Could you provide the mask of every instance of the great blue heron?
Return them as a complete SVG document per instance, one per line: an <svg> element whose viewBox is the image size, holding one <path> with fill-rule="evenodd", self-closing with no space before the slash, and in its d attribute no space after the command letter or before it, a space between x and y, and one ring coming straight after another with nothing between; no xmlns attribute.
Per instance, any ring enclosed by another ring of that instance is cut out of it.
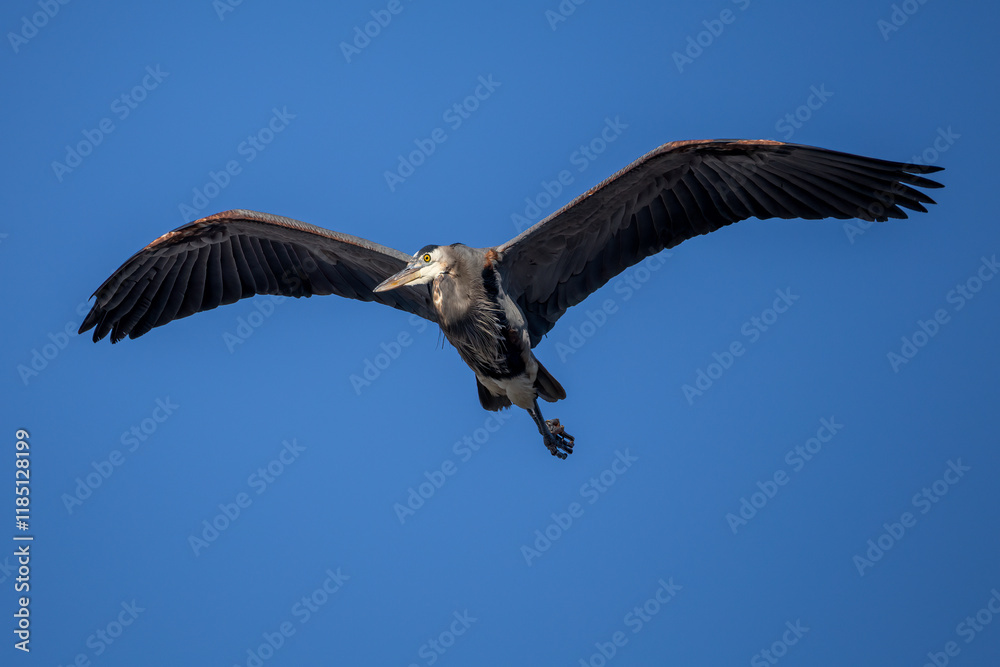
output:
<svg viewBox="0 0 1000 667"><path fill-rule="evenodd" d="M94 342L110 334L113 343L127 336L134 338L170 321L258 294L304 297L331 294L385 304L434 321L475 374L481 407L494 411L514 405L529 411L550 453L562 459L572 452L574 442L557 420L544 420L536 399L553 402L567 397L563 388L531 352L564 313L621 272L656 252L747 218L859 219L874 221L908 217L901 207L923 212L934 200L912 187L939 188L941 184L918 175L940 171L940 167L892 162L807 146L764 140L670 142L647 154L516 237L497 247L475 248L460 244L424 247L412 257L391 248L287 218L237 209L203 218L161 236L129 259L95 291L96 302L80 328L80 334L96 326Z"/></svg>

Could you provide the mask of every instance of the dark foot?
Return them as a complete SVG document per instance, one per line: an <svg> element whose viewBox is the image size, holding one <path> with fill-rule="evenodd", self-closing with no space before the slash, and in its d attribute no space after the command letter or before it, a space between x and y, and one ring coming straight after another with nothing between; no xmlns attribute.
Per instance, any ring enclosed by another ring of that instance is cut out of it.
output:
<svg viewBox="0 0 1000 667"><path fill-rule="evenodd" d="M568 455L572 453L575 441L573 437L565 432L565 428L561 425L558 419L552 419L545 422L546 426L548 427L549 433L545 438L545 443L551 454L561 459L566 459Z"/></svg>

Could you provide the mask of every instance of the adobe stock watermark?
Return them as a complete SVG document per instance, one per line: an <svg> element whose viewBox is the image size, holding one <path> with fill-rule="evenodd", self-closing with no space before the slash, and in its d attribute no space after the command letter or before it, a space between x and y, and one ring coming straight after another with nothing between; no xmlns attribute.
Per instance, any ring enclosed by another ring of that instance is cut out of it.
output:
<svg viewBox="0 0 1000 667"><path fill-rule="evenodd" d="M282 446L275 458L249 475L246 481L247 486L254 492L254 496L244 491L238 492L232 502L225 502L218 505L219 512L209 519L202 520L199 534L192 532L188 538L188 543L196 557L213 544L253 503L254 497L263 494L285 471L289 467L297 461L305 447L297 444L297 438L282 441Z"/></svg>
<svg viewBox="0 0 1000 667"><path fill-rule="evenodd" d="M26 363L20 363L15 368L24 386L28 386L32 379L39 377L62 352L68 346L69 342L77 338L77 330L91 307L88 299L77 304L74 311L81 321L70 320L57 330L46 335L45 342L33 348L27 353L29 357Z"/></svg>
<svg viewBox="0 0 1000 667"><path fill-rule="evenodd" d="M373 20L367 21L362 25L354 25L351 42L341 41L338 46L347 63L351 63L353 57L361 54L383 30L389 26L395 16L399 15L406 8L401 0L389 0L384 9L375 9L368 11Z"/></svg>
<svg viewBox="0 0 1000 667"><path fill-rule="evenodd" d="M797 619L794 624L790 621L786 621L785 626L786 628L779 639L774 641L771 646L756 653L750 660L751 667L766 667L776 664L779 660L787 655L789 648L797 644L800 640L811 629L802 625L801 619Z"/></svg>
<svg viewBox="0 0 1000 667"><path fill-rule="evenodd" d="M775 123L775 130L784 133L782 141L789 141L794 135L796 131L812 118L814 112L819 110L834 94L826 89L825 84L820 84L819 89L814 85L809 88L810 93L803 104L797 107L793 112L787 113Z"/></svg>
<svg viewBox="0 0 1000 667"><path fill-rule="evenodd" d="M444 485L460 469L460 465L468 462L491 438L505 424L515 415L512 409L489 414L485 419L482 427L477 428L453 444L452 450L459 462L447 457L442 463L430 471L425 470L423 475L426 480L408 488L405 503L395 502L392 508L401 525L416 514Z"/></svg>
<svg viewBox="0 0 1000 667"><path fill-rule="evenodd" d="M414 343L414 336L408 331L402 330L392 339L387 342L383 341L379 346L380 351L371 356L364 359L360 374L354 373L350 375L348 379L357 396L361 395L362 389L369 387L389 368L394 361L400 358L404 350ZM408 317L408 324L415 329L417 335L421 334L429 328L430 322L418 315L414 314Z"/></svg>
<svg viewBox="0 0 1000 667"><path fill-rule="evenodd" d="M661 577L657 581L658 587L648 599L625 614L622 621L623 625L630 630L633 635L642 631L653 618L661 612L664 607L672 601L683 587L674 583L671 576L665 580ZM619 650L628 644L629 636L622 630L613 632L608 642L594 642L595 651L587 657L578 659L580 667L605 667L610 660L614 658Z"/></svg>
<svg viewBox="0 0 1000 667"><path fill-rule="evenodd" d="M268 294L270 295L256 295L261 298L255 299L246 316L239 316L235 317L236 325L233 331L223 331L222 338L224 343L231 354L244 343L273 315L276 305L286 302L289 297L282 295ZM291 294L299 294L304 277L315 273L320 269L313 255L306 255L297 266L282 274L278 279L284 292ZM306 294L311 294L311 290L307 290Z"/></svg>
<svg viewBox="0 0 1000 667"><path fill-rule="evenodd" d="M121 609L109 622L98 628L85 639L85 645L90 651L77 653L72 660L67 663L75 666L88 667L91 663L91 659L102 656L124 633L146 609L138 606L137 601L134 599L129 602L122 601L120 605Z"/></svg>
<svg viewBox="0 0 1000 667"><path fill-rule="evenodd" d="M560 26L560 24L566 22L569 17L573 15L578 7L583 4L587 0L561 0L554 10L550 8L544 12L544 17L553 32Z"/></svg>
<svg viewBox="0 0 1000 667"><path fill-rule="evenodd" d="M244 0L213 0L212 6L220 22L224 21L227 14L234 12L236 8L242 4Z"/></svg>
<svg viewBox="0 0 1000 667"><path fill-rule="evenodd" d="M40 10L28 15L22 16L19 32L8 32L7 37L9 43L15 54L18 54L21 48L38 35L39 31L45 28L49 23L60 11L62 6L68 5L71 0L38 0L37 5Z"/></svg>
<svg viewBox="0 0 1000 667"><path fill-rule="evenodd" d="M724 518L734 535L760 512L778 493L780 488L788 484L794 474L799 472L822 451L824 445L830 442L843 427L832 415L829 419L825 418L820 419L820 425L814 436L807 439L804 443L789 450L784 457L785 463L789 466L791 474L781 467L763 481L757 480L756 485L758 490L740 498L739 509L734 513L727 513Z"/></svg>
<svg viewBox="0 0 1000 667"><path fill-rule="evenodd" d="M325 577L320 585L308 594L303 596L293 604L289 612L291 617L298 621L299 626L304 625L318 612L330 602L331 598L339 592L350 577L341 572L341 567L335 569L327 568L323 573ZM262 642L255 647L247 648L245 652L246 658L242 664L246 667L260 667L274 656L296 632L297 628L292 620L284 620L278 624L274 631L266 631L261 634ZM239 663L234 663L234 667L239 667Z"/></svg>
<svg viewBox="0 0 1000 667"><path fill-rule="evenodd" d="M62 182L66 176L82 165L85 158L92 154L95 148L101 144L117 127L111 117L103 117L94 128L80 130L84 138L73 145L65 145L65 155L62 162L55 160L50 164L58 182ZM111 101L110 110L120 122L128 118L138 105L147 99L150 92L157 89L170 73L162 71L159 64L154 67L148 65L140 82Z"/></svg>
<svg viewBox="0 0 1000 667"><path fill-rule="evenodd" d="M0 566L0 584L7 582L13 575L17 574L18 568L10 562L10 556L6 556Z"/></svg>
<svg viewBox="0 0 1000 667"><path fill-rule="evenodd" d="M915 526L919 517L908 511L902 513L897 522L883 524L884 531L876 537L867 541L867 548L862 555L854 555L852 560L860 576L865 576L866 570L871 568L904 538L908 530ZM941 477L912 496L911 503L915 509L920 510L920 515L925 515L960 481L972 467L963 465L960 458L948 461Z"/></svg>
<svg viewBox="0 0 1000 667"><path fill-rule="evenodd" d="M693 405L695 398L704 395L746 352L749 346L760 340L762 334L770 330L780 317L791 308L801 295L791 293L791 288L775 290L776 297L771 306L744 322L740 328L740 333L747 339L745 345L742 339L736 339L720 352L712 352L713 361L708 363L704 368L700 367L696 369L694 383L681 385L681 390L689 405Z"/></svg>
<svg viewBox="0 0 1000 667"><path fill-rule="evenodd" d="M125 461L128 454L134 453L149 440L162 424L168 420L180 406L167 397L163 398L156 398L154 407L148 416L122 433L119 440L123 449L113 449L104 460L91 462L92 470L75 478L75 486L72 493L64 492L60 497L68 513L72 515L75 509L80 507L94 494L92 493L105 484Z"/></svg>
<svg viewBox="0 0 1000 667"><path fill-rule="evenodd" d="M478 619L470 615L469 611L466 609L461 612L456 611L452 613L452 619L445 630L441 631L437 636L429 639L417 649L417 655L424 660L424 665L433 665L453 647L458 639L464 635ZM408 667L419 667L419 663L410 663Z"/></svg>
<svg viewBox="0 0 1000 667"><path fill-rule="evenodd" d="M903 0L903 2L891 5L891 10L888 19L880 18L876 21L876 26L885 42L889 41L892 34L899 31L909 20L914 15L919 11L922 6L926 4L929 0Z"/></svg>
<svg viewBox="0 0 1000 667"><path fill-rule="evenodd" d="M910 163L921 165L936 165L941 155L949 150L962 135L955 133L950 125L946 129L939 127L936 136L928 147L910 158ZM890 188L890 192L882 196L866 208L858 208L857 215L868 213L868 217L877 217L885 214L888 207L893 205L896 196L903 192L903 185L897 184ZM856 219L843 222L842 227L849 242L853 245L856 238L862 235L877 223L869 220Z"/></svg>
<svg viewBox="0 0 1000 667"><path fill-rule="evenodd" d="M270 117L266 123L255 132L248 135L236 146L235 151L243 159L229 159L219 171L210 170L207 174L208 178L202 186L192 188L192 199L178 204L179 214L185 223L202 217L211 201L220 195L222 191L231 184L232 178L242 173L244 165L251 163L273 142L277 135L284 131L297 115L289 112L286 105L279 110L276 106L272 108Z"/></svg>
<svg viewBox="0 0 1000 667"><path fill-rule="evenodd" d="M529 567L571 528L577 520L583 516L585 511L583 505L578 502L571 502L565 512L550 514L552 522L543 528L534 530L534 540L531 545L524 544L520 548L521 555ZM615 457L607 468L580 486L579 495L592 505L602 498L610 489L631 467L638 460L637 456L631 455L628 448L615 451Z"/></svg>
<svg viewBox="0 0 1000 667"><path fill-rule="evenodd" d="M578 323L567 326L563 326L562 330L566 335L564 339L556 342L554 348L561 362L565 363L568 357L580 350L607 322L609 317L619 312L620 308L616 298L606 298L598 309L587 309L584 315L578 319ZM640 263L623 272L614 282L612 290L625 303L648 283L654 273L660 269L673 254L662 251L648 257Z"/></svg>
<svg viewBox="0 0 1000 667"><path fill-rule="evenodd" d="M397 156L398 162L395 170L385 170L383 175L391 192L395 192L398 186L404 183L437 150L438 146L448 140L449 136L443 127L436 127L427 138L415 138L413 142L416 148L405 155L401 153ZM441 116L443 120L452 131L457 131L480 107L481 103L489 99L503 83L493 80L493 74L477 77L478 83L469 95L445 109Z"/></svg>
<svg viewBox="0 0 1000 667"><path fill-rule="evenodd" d="M995 254L988 258L982 255L978 269L968 278L946 293L945 300L951 307L951 312L945 307L936 309L930 318L926 320L918 319L913 334L902 336L898 352L894 350L887 353L887 360L894 373L898 373L902 367L914 359L917 355L940 331L943 326L951 322L951 315L960 311L982 290L985 284L993 279L1000 270Z"/></svg>
<svg viewBox="0 0 1000 667"><path fill-rule="evenodd" d="M17 598L17 611L12 614L15 626L13 633L17 641L14 642L14 648L30 654L31 630L31 597L23 595ZM16 583L13 587L14 591L22 593L30 593L31 560L31 542L26 542L16 547L13 553L18 562ZM27 529L25 522L21 520L21 515L18 515L17 524L24 524Z"/></svg>
<svg viewBox="0 0 1000 667"><path fill-rule="evenodd" d="M692 64L697 59L722 35L727 25L733 24L739 14L727 7L719 12L718 18L703 20L702 25L706 28L693 35L689 35L686 39L686 46L683 52L677 51L672 52L672 59L679 73L683 73L685 67ZM751 0L730 0L740 11L744 11L751 6Z"/></svg>
<svg viewBox="0 0 1000 667"><path fill-rule="evenodd" d="M246 316L239 316L235 318L236 325L232 331L223 331L222 338L224 343L231 354L241 345L247 341L273 314L276 306L285 302L288 298L280 295L261 295L248 307Z"/></svg>
<svg viewBox="0 0 1000 667"><path fill-rule="evenodd" d="M996 588L992 588L989 592L990 596L984 605L975 613L967 616L955 627L955 633L967 646L993 622L994 618L1000 616L1000 591ZM952 659L961 653L961 647L957 641L952 640L945 643L941 651L927 651L927 660L923 667L946 667Z"/></svg>
<svg viewBox="0 0 1000 667"><path fill-rule="evenodd" d="M745 195L742 191L745 183L763 167L775 158L772 152L760 152L744 156L743 160L735 161L730 165L731 169L730 175L732 179L732 183L727 179L717 184L716 188L725 201L733 200L740 205Z"/></svg>
<svg viewBox="0 0 1000 667"><path fill-rule="evenodd" d="M550 182L544 179L540 182L541 188L534 196L524 197L525 207L522 211L512 213L510 218L518 234L541 220L555 200L562 193L564 188L574 183L575 178L571 169L561 169ZM613 121L610 117L605 117L603 127L593 138L577 147L568 157L569 165L575 168L576 173L582 173L607 150L608 145L617 140L629 125L620 121L620 116L616 115Z"/></svg>

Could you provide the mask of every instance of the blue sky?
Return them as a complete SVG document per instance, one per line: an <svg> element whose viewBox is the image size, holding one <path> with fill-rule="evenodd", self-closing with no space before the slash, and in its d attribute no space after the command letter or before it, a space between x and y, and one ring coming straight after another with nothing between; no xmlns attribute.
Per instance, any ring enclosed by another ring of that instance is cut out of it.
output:
<svg viewBox="0 0 1000 667"><path fill-rule="evenodd" d="M3 434L9 546L0 552L5 664L86 665L782 665L990 664L1000 656L1000 491L996 433L1000 235L992 204L996 126L996 7L962 2L713 3L501 3L343 2L319 9L311 3L63 4L17 1L2 9L5 216L0 223L0 276L4 281ZM244 300L113 346L75 335L91 293L120 263L157 236L197 217L237 207L281 214L413 252L429 243L498 244L659 144L676 139L774 138L897 160L919 159L947 167L930 213L869 227L854 222L748 221L687 243L622 275L565 316L535 352L570 395L545 411L577 437L576 452L565 462L550 457L526 413L492 416L479 407L472 374L434 329L391 309L337 298ZM18 428L31 433L30 655L14 649L13 472Z"/></svg>

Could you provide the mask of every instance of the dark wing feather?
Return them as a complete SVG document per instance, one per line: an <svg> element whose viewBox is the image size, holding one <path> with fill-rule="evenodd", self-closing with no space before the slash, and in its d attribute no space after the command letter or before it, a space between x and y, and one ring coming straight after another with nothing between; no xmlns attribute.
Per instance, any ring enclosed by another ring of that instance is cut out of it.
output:
<svg viewBox="0 0 1000 667"><path fill-rule="evenodd" d="M359 238L338 233L287 218L250 211L234 210L210 216L183 226L155 240L123 264L95 293L96 302L79 329L80 334L96 326L93 338L95 342L110 334L113 343L127 336L135 338L170 321L261 293L296 297L333 294L366 301L376 301L436 322L427 287L407 287L375 294L371 289L403 268L411 257L398 251Z"/></svg>
<svg viewBox="0 0 1000 667"><path fill-rule="evenodd" d="M857 218L874 221L908 217L902 208L925 212L932 199L913 187L938 188L941 184L918 175L940 171L940 167L893 162L796 144L762 140L676 141L654 150L497 249L509 292L525 313L534 347L569 307L576 305L625 269L666 248L746 218Z"/></svg>

